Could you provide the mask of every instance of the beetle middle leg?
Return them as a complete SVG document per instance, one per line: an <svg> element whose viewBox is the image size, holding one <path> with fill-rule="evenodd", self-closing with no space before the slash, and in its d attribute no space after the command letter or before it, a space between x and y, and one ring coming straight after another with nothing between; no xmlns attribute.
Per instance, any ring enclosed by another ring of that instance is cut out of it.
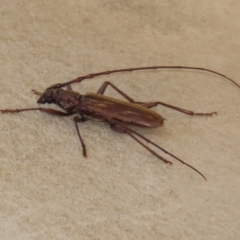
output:
<svg viewBox="0 0 240 240"><path fill-rule="evenodd" d="M118 88L113 84L109 82L105 81L107 82L104 82L97 92L99 94L104 94L105 91L108 85L112 87L115 90L127 100L131 103L133 103L138 104L147 108L151 108L157 106L157 105L161 105L172 109L183 113L192 116L196 115L201 116L210 116L216 114L217 114L217 112L203 113L193 112L195 111L185 109L175 106L162 102L158 101L152 102L137 102L135 101L130 97Z"/></svg>

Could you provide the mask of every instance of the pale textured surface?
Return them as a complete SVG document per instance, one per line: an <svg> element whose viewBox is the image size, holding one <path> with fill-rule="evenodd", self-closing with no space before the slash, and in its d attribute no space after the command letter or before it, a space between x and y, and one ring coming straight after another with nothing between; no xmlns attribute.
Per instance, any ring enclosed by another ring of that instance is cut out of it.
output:
<svg viewBox="0 0 240 240"><path fill-rule="evenodd" d="M109 80L138 101L159 100L198 111L218 111L219 115L211 118L194 118L160 107L155 108L167 119L164 129L138 131L196 167L206 175L208 182L183 165L175 161L172 167L163 164L126 136L112 132L107 126L94 122L88 122L80 126L88 149L88 159L83 159L77 136L71 118L60 118L36 112L0 115L0 239L188 239L238 239L240 234L240 151L239 147L240 99L240 90L222 79L210 74L191 71L150 71L138 73L120 74L99 78L73 87L77 92L96 91L104 80ZM35 107L37 97L31 93L31 89L42 91L49 86L84 74L116 68L158 65L191 65L210 68L224 73L240 82L240 3L236 1L194 1L186 0L174 1L122 0L70 1L52 0L12 1L0 0L0 66L0 108ZM107 94L117 96L110 89Z"/></svg>

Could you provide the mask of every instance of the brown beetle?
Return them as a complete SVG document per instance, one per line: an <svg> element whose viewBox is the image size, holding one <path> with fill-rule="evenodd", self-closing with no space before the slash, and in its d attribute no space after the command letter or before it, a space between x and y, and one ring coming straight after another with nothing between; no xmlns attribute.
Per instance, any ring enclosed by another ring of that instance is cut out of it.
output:
<svg viewBox="0 0 240 240"><path fill-rule="evenodd" d="M73 80L63 83L56 84L46 89L43 93L33 90L34 93L41 96L36 103L43 104L56 104L66 112L58 111L53 109L43 108L8 109L0 110L3 113L16 113L26 111L34 111L36 110L59 116L65 116L76 115L73 119L82 147L83 155L85 158L87 155L86 148L78 127L77 123L86 121L90 118L92 118L108 123L113 131L127 134L150 152L165 163L171 164L173 163L165 159L139 140L138 138L142 139L161 150L166 154L168 154L177 160L191 168L202 176L206 180L205 176L195 168L186 163L182 160L159 146L147 138L130 128L131 125L148 128L154 128L162 126L164 122L164 118L154 111L149 108L160 105L170 108L189 115L210 116L217 113L216 112L206 113L198 113L158 101L156 102L136 102L110 82L104 82L103 84L96 93L87 93L83 95L73 91L70 84L83 81L85 79L93 78L97 76L110 74L120 72L125 72L154 69L186 69L204 71L216 74L228 80L240 88L240 85L223 74L208 69L195 67L175 66L154 66L150 67L131 68L100 72L79 77ZM108 85L109 85L125 98L128 102L109 97L103 95ZM67 86L67 91L61 88Z"/></svg>

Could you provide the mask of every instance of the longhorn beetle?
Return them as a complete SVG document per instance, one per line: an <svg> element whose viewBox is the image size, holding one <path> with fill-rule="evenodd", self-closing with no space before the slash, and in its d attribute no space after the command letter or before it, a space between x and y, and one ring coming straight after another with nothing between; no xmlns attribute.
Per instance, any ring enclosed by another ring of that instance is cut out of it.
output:
<svg viewBox="0 0 240 240"><path fill-rule="evenodd" d="M202 176L206 181L206 177L199 171L195 168L153 142L129 127L132 125L140 127L153 128L159 127L163 125L165 119L160 115L151 109L153 106L161 105L175 110L191 116L197 115L200 116L211 116L217 112L204 113L198 113L165 103L160 101L152 102L136 102L126 94L110 82L104 82L97 92L98 93L87 93L82 95L72 90L71 84L75 83L79 83L86 79L90 79L102 75L108 75L113 73L139 71L142 70L165 69L183 69L209 72L222 77L231 82L240 89L240 85L233 80L218 72L205 68L182 66L149 66L151 67L128 68L101 72L85 75L64 83L55 84L49 87L42 93L35 90L32 90L34 94L41 96L37 101L38 104L52 103L57 105L66 112L40 107L36 108L10 109L0 110L1 113L17 113L25 111L39 111L58 116L65 116L76 115L73 119L82 148L82 153L85 158L87 155L86 148L78 127L77 123L86 121L90 118L96 119L108 123L111 129L119 133L124 133L128 135L143 147L159 159L168 164L173 164L155 152L140 140L141 139L154 146L192 169ZM103 95L108 85L114 89L128 101L128 102L109 97ZM67 90L61 89L66 86Z"/></svg>

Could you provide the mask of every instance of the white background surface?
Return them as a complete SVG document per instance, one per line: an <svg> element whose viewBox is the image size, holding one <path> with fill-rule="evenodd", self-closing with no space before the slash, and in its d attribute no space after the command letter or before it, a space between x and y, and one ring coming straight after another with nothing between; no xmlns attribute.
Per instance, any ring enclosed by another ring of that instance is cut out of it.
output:
<svg viewBox="0 0 240 240"><path fill-rule="evenodd" d="M79 125L87 146L88 158L84 160L71 117L60 118L36 112L0 115L0 239L7 239L238 239L240 232L240 190L239 186L240 162L239 136L240 110L240 90L220 77L209 74L192 71L171 71L167 70L120 74L97 78L72 87L79 92L96 91L105 80L111 81L137 101L151 101L158 100L201 112L218 111L218 117L192 117L161 107L154 108L167 119L164 127L154 130L139 129L139 132L194 166L208 178L207 182L190 169L166 156L162 155L175 163L171 167L162 163L127 136L112 132L109 127L92 121ZM42 92L50 85L90 73L118 68L158 65L188 65L213 69L234 78L240 84L240 27L239 23L240 5L237 1L177 1L89 1L8 1L0 0L0 11L0 55L0 109L10 108L35 107L37 97L31 93L32 88ZM110 89L106 95L117 97Z"/></svg>

